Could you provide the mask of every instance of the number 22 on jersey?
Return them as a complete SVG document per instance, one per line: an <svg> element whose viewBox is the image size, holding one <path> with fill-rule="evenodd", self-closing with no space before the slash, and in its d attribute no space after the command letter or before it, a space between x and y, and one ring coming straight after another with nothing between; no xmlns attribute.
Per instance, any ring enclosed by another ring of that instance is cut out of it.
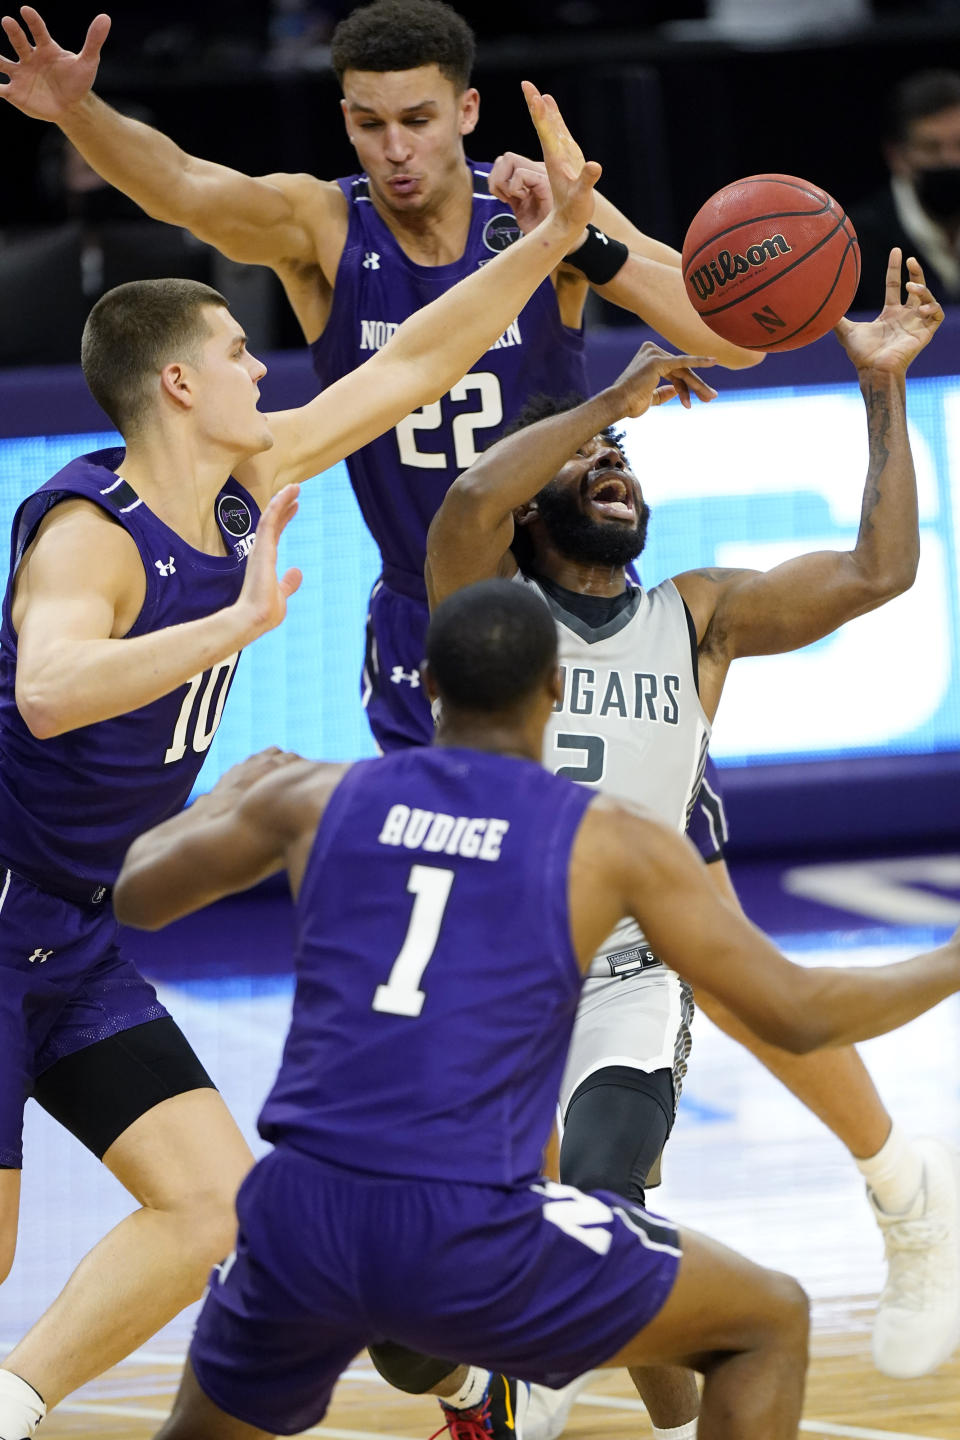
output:
<svg viewBox="0 0 960 1440"><path fill-rule="evenodd" d="M488 372L470 372L449 391L448 395L413 412L395 427L401 463L415 468L444 469L452 464L458 470L465 470L480 456L475 444L475 431L500 425L503 417L502 393L499 376ZM436 431L444 424L444 408L451 402L465 401L474 392L479 392L479 408L459 412L453 417L451 426L454 454L453 459L444 451L421 451L417 445L417 431Z"/></svg>

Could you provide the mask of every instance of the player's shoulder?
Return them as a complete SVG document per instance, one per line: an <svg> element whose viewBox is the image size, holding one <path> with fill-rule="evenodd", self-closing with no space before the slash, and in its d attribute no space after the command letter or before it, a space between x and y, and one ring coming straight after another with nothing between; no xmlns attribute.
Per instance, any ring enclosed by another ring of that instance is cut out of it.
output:
<svg viewBox="0 0 960 1440"><path fill-rule="evenodd" d="M36 551L41 544L46 552L58 551L75 552L79 560L87 561L92 549L99 559L112 555L124 556L138 553L136 541L120 520L91 498L80 495L67 495L47 510L37 526L31 549Z"/></svg>
<svg viewBox="0 0 960 1440"><path fill-rule="evenodd" d="M306 172L278 172L261 176L262 181L278 190L286 199L291 209L293 219L310 229L319 224L327 226L338 220L346 221L348 210L347 200L337 180L325 180Z"/></svg>

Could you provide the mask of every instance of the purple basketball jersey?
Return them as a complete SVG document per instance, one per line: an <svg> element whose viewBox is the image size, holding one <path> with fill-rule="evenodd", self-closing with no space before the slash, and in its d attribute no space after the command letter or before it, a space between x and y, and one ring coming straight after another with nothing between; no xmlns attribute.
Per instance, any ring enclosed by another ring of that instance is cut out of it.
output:
<svg viewBox="0 0 960 1440"><path fill-rule="evenodd" d="M570 935L566 887L571 845L592 793L549 774L534 762L454 748L420 748L356 764L336 789L322 820L299 894L294 1013L279 1076L259 1118L263 1138L354 1170L502 1186L538 1175L582 982Z"/></svg>
<svg viewBox="0 0 960 1440"><path fill-rule="evenodd" d="M426 600L423 578L427 529L452 481L475 460L533 394L587 393L582 333L562 326L552 282L542 283L516 320L444 399L418 409L388 433L347 458L348 472L364 518L382 554L385 584L412 598ZM365 174L339 180L350 209L348 235L336 277L332 309L323 335L311 346L314 368L324 387L355 368L386 343L399 324L516 240L521 235L512 212L487 191L488 164L471 164L474 186L472 221L462 257L452 264L428 267L411 262L376 211Z"/></svg>
<svg viewBox="0 0 960 1440"><path fill-rule="evenodd" d="M20 505L13 523L10 577L3 603L0 654L0 851L2 862L40 887L71 899L86 900L111 883L133 838L181 808L189 795L219 722L238 658L235 654L163 697L135 711L40 741L30 734L15 701L17 639L12 622L13 577L45 514L60 501L79 495L96 503L129 532L138 547L146 578L146 601L128 636L133 637L209 615L237 600L259 517L259 510L248 492L231 479L216 500L216 516L228 553L215 557L192 548L151 512L116 471L125 453L119 448L76 458Z"/></svg>

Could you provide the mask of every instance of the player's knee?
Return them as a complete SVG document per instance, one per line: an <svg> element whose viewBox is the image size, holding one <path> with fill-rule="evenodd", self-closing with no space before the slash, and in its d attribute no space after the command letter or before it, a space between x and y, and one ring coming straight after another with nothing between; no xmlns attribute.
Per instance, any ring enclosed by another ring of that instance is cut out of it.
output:
<svg viewBox="0 0 960 1440"><path fill-rule="evenodd" d="M618 1069L609 1069L589 1078L587 1087L575 1091L567 1110L560 1154L560 1180L583 1190L609 1190L643 1204L646 1181L669 1135L672 1098L669 1079L659 1074L649 1077L640 1072L625 1075Z"/></svg>
<svg viewBox="0 0 960 1440"><path fill-rule="evenodd" d="M235 1196L230 1188L211 1186L193 1190L169 1208L169 1213L176 1219L182 1239L180 1254L183 1263L196 1271L199 1295L206 1283L210 1268L224 1259L235 1246L237 1223L235 1207Z"/></svg>
<svg viewBox="0 0 960 1440"><path fill-rule="evenodd" d="M11 1233L0 1232L0 1286L6 1280L12 1267L15 1255L17 1238L16 1227L14 1226Z"/></svg>
<svg viewBox="0 0 960 1440"><path fill-rule="evenodd" d="M770 1271L769 1276L770 1307L766 1320L777 1347L805 1363L809 1337L809 1299L799 1282L793 1277L783 1273Z"/></svg>
<svg viewBox="0 0 960 1440"><path fill-rule="evenodd" d="M368 1348L370 1359L379 1373L392 1387L411 1394L426 1394L456 1369L448 1360L438 1360L393 1342L372 1343Z"/></svg>
<svg viewBox="0 0 960 1440"><path fill-rule="evenodd" d="M5 1205L2 1190L0 1190L0 1285L5 1281L11 1270L16 1251L18 1223L18 1208L17 1204Z"/></svg>

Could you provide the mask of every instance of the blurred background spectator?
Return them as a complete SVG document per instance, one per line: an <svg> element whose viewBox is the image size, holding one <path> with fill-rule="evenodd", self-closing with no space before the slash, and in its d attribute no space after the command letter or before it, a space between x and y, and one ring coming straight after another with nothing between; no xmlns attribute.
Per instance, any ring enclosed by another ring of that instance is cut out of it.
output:
<svg viewBox="0 0 960 1440"><path fill-rule="evenodd" d="M125 196L103 181L57 128L42 129L34 175L41 214L33 223L9 225L0 235L0 366L77 362L83 325L92 305L108 289L131 280L175 275L200 280L222 291L239 314L243 314L254 352L275 347L280 337L276 319L283 301L275 277L263 268L234 265L183 229L151 220ZM150 125L154 117L143 106L115 101L122 112Z"/></svg>
<svg viewBox="0 0 960 1440"><path fill-rule="evenodd" d="M900 246L905 258L912 253L923 265L928 283L944 304L960 301L960 71L930 70L908 76L895 88L891 98L884 153L890 172L888 182L863 202L849 207L860 241L862 263L861 282L856 301L858 308L868 307L879 286L891 246Z"/></svg>
<svg viewBox="0 0 960 1440"><path fill-rule="evenodd" d="M0 311L5 319L0 331L0 364L76 363L83 324L91 306L109 287L132 280L176 274L212 283L213 252L180 229L150 221L131 201L101 180L59 130L48 128L43 134L36 172L37 187L49 221L43 225L12 226L5 230L0 255ZM122 106L125 112L149 123L150 116L138 106Z"/></svg>
<svg viewBox="0 0 960 1440"><path fill-rule="evenodd" d="M483 161L506 149L534 148L518 84L527 73L557 94L584 150L604 162L603 190L644 229L680 248L687 223L709 194L740 175L776 170L805 176L828 189L850 210L861 232L865 273L856 304L872 310L891 242L917 252L944 301L960 301L960 90L960 0L798 0L792 7L759 0L555 0L515 0L508 9L462 0L458 7L477 32L481 123L467 153ZM148 119L188 149L252 174L301 170L328 177L350 173L356 166L338 111L339 90L329 66L329 36L354 0L211 0L167 0L162 6L125 0L116 8L96 87L106 99ZM96 178L55 132L0 106L5 195L0 217L1 366L75 360L84 316L103 289L124 280L173 272L205 279L226 293L259 349L296 347L301 339L277 280L265 269L232 266L178 230L153 223ZM61 43L77 49L97 5L45 0L41 9ZM613 324L630 318L597 301L590 323ZM931 52L951 78L903 81L928 67Z"/></svg>

